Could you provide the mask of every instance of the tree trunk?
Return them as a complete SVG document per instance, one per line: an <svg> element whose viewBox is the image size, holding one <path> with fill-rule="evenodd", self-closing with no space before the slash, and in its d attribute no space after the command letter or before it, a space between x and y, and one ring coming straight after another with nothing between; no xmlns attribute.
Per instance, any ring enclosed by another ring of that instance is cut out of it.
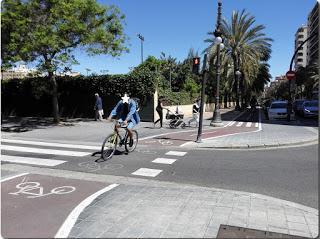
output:
<svg viewBox="0 0 320 239"><path fill-rule="evenodd" d="M54 123L57 123L57 125L60 121L59 111L58 98L57 83L54 75L53 72L49 72L49 80L51 81L52 85L52 105L53 113Z"/></svg>
<svg viewBox="0 0 320 239"><path fill-rule="evenodd" d="M229 93L225 92L224 97L224 108L228 108L228 94Z"/></svg>

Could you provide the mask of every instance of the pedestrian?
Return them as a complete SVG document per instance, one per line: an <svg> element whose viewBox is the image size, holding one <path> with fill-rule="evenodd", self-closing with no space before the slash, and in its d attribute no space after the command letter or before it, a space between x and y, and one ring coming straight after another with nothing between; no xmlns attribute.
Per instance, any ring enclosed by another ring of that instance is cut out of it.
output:
<svg viewBox="0 0 320 239"><path fill-rule="evenodd" d="M102 121L104 113L103 111L102 100L98 93L95 93L95 96L96 100L94 108L95 112L95 121L100 120L98 121Z"/></svg>
<svg viewBox="0 0 320 239"><path fill-rule="evenodd" d="M200 106L200 102L201 102L199 98L194 102L192 112L193 118L188 121L188 126L190 126L191 122L194 122L195 120L197 126L199 122L199 116Z"/></svg>
<svg viewBox="0 0 320 239"><path fill-rule="evenodd" d="M162 128L163 124L163 106L162 99L163 101L162 97L159 97L158 99L158 103L156 109L157 112L159 116L159 119L158 120L154 122L154 128L155 126L160 120L160 128Z"/></svg>

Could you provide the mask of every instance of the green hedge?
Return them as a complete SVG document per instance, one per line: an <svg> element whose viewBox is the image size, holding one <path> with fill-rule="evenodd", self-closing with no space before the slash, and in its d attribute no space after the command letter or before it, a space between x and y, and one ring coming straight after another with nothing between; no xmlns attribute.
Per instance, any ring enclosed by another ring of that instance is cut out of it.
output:
<svg viewBox="0 0 320 239"><path fill-rule="evenodd" d="M142 106L146 104L151 98L154 92L154 73L145 71L143 72L134 72L124 75L109 75L85 77L81 76L77 77L56 77L58 88L58 93L59 109L61 117L94 117L93 107L95 102L94 94L98 92L103 101L104 112L108 114L111 109L126 91L130 96L140 98ZM1 93L2 99L1 103L2 111L2 116L44 116L48 117L52 116L52 107L50 91L50 84L47 78L34 78L3 80L1 83L2 88Z"/></svg>

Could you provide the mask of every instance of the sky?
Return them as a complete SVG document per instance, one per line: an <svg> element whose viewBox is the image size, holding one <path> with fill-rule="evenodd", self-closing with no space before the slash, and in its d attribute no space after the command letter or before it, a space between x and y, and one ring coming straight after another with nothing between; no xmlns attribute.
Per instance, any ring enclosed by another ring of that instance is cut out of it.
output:
<svg viewBox="0 0 320 239"><path fill-rule="evenodd" d="M214 31L216 25L218 0L199 0L201 1L190 0L98 0L99 3L106 5L115 4L125 16L124 32L129 38L127 45L130 51L129 53L124 53L119 57L115 58L105 55L90 57L80 50L75 51L76 57L80 64L72 67L72 71L77 71L85 75L87 74L86 68L92 70L88 73L94 73L101 74L106 72L109 74L119 74L129 72L131 67L135 67L141 63L141 49L140 40L136 35L140 33L145 39L143 46L144 59L150 56L160 57L161 52L165 52L166 56L170 55L180 61L186 58L190 48L193 48L200 53L208 46L204 41L208 36L208 31ZM273 38L271 59L269 60L270 70L273 79L277 76L285 74L289 67L290 61L294 51L294 37L297 30L300 26L307 24L307 17L317 1L315 0L222 0L222 17L230 21L232 12L245 10L255 17L257 24L261 24L266 27L264 31L267 37Z"/></svg>

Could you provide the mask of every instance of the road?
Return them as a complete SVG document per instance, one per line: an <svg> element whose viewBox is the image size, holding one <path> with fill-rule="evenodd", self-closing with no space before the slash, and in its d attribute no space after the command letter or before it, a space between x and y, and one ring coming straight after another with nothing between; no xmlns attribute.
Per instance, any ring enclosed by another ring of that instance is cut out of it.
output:
<svg viewBox="0 0 320 239"><path fill-rule="evenodd" d="M5 202L2 207L2 214L5 218L2 223L6 231L6 235L16 237L20 235L15 233L17 226L29 232L28 236L39 235L46 237L52 237L67 216L81 202L92 195L111 186L109 183L90 181L86 180L86 175L102 175L126 178L147 179L157 182L172 182L184 185L194 185L203 187L227 189L261 194L297 203L314 208L318 208L318 145L312 145L266 149L196 150L178 146L189 140L186 135L193 138L197 130L187 129L182 134L179 130L158 132L156 138L149 134L145 134L136 151L127 155L120 149L113 158L107 161L95 161L99 156L91 156L93 152L98 151L100 139L96 139L96 146L92 145L93 137L90 144L75 144L75 139L69 141L62 137L60 143L47 136L35 141L35 135L40 133L29 134L25 137L10 137L2 140L2 180L2 197ZM221 129L213 129L205 128L203 137L212 137L236 133L253 132L259 128L259 118L257 114L253 119L249 119L247 114L243 114L234 124L232 120ZM308 124L315 127L315 121L300 118L295 127ZM28 172L33 168L42 168L43 172L39 174ZM81 173L81 180L74 180L70 175ZM267 123L276 123L266 121L264 117L260 117L261 121ZM33 182L33 185L26 186L24 182ZM25 217L19 223L20 213ZM59 172L58 176L53 176L55 170ZM50 169L50 173L46 174L44 169ZM74 189L69 192L64 186ZM18 172L26 174L19 177ZM45 225L51 225L50 231ZM168 145L166 141L175 142ZM48 213L53 216L47 218Z"/></svg>

